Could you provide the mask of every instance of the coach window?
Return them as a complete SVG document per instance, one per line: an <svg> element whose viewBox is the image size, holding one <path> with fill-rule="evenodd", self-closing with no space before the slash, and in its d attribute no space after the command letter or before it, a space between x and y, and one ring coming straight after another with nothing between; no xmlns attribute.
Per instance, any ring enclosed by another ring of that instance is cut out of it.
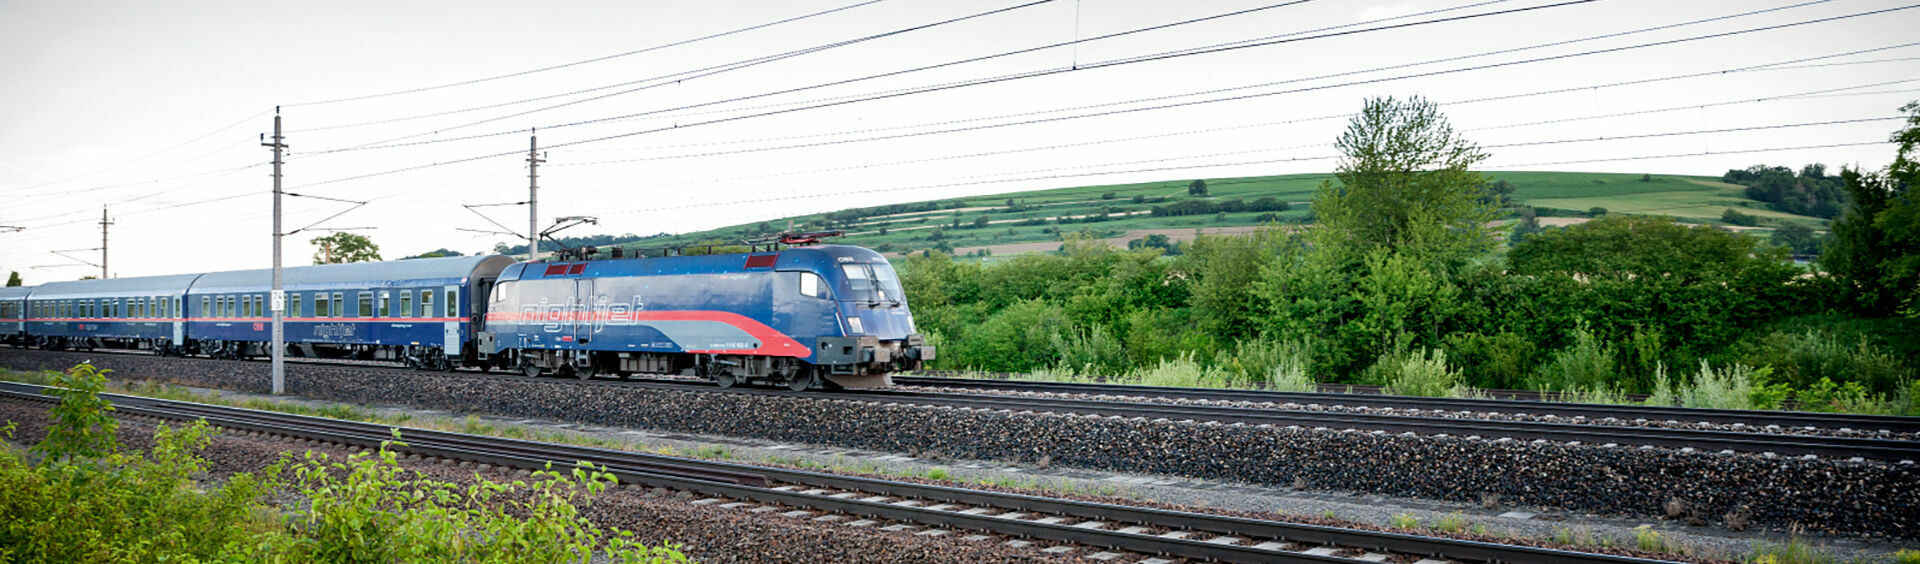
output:
<svg viewBox="0 0 1920 564"><path fill-rule="evenodd" d="M332 310L333 317L344 317L346 314L346 304L342 293L335 293L331 294Z"/></svg>
<svg viewBox="0 0 1920 564"><path fill-rule="evenodd" d="M446 295L445 317L460 317L458 309L458 290L449 290Z"/></svg>
<svg viewBox="0 0 1920 564"><path fill-rule="evenodd" d="M296 293L294 294L288 294L288 312L286 317L302 317L302 300L300 295Z"/></svg>
<svg viewBox="0 0 1920 564"><path fill-rule="evenodd" d="M422 290L420 296L420 300L418 312L418 317L433 317L433 290Z"/></svg>
<svg viewBox="0 0 1920 564"><path fill-rule="evenodd" d="M360 317L371 317L373 313L373 292L360 292L358 295L356 315Z"/></svg>
<svg viewBox="0 0 1920 564"><path fill-rule="evenodd" d="M398 311L398 317L414 317L414 313L412 301L412 291L402 291L399 296Z"/></svg>
<svg viewBox="0 0 1920 564"><path fill-rule="evenodd" d="M201 306L200 317L209 317L216 316L217 312L212 311L210 298L206 296L202 296L202 301Z"/></svg>
<svg viewBox="0 0 1920 564"><path fill-rule="evenodd" d="M826 297L825 286L823 279L814 273L808 272L801 272L799 279L799 293L804 296L817 298Z"/></svg>
<svg viewBox="0 0 1920 564"><path fill-rule="evenodd" d="M225 317L232 318L237 317L238 311L238 296L229 295L225 297L225 303L223 312Z"/></svg>
<svg viewBox="0 0 1920 564"><path fill-rule="evenodd" d="M389 305L390 299L390 294L387 292L379 292L378 299L378 317L389 317L390 313Z"/></svg>

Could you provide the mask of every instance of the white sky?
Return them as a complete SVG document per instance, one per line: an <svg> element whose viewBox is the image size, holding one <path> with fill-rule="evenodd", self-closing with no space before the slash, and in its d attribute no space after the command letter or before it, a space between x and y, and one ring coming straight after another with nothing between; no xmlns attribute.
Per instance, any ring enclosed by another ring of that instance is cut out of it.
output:
<svg viewBox="0 0 1920 564"><path fill-rule="evenodd" d="M1274 4L1279 0L1062 0L545 111L505 116L629 88L359 127L323 128L486 106L639 80L886 32L1013 5L1013 0L891 0L718 39L473 85L332 104L303 103L447 84L611 55L847 5L857 0L580 2L415 1L385 2L0 0L0 183L0 224L29 228L0 235L0 270L19 270L29 284L77 278L96 268L32 268L70 262L48 251L98 247L100 206L113 211L111 270L116 277L263 267L270 265L269 151L257 142L281 104L293 155L285 170L289 192L373 202L322 226L365 227L389 259L446 246L470 254L510 239L454 230L491 227L459 205L525 200L527 128L539 127L546 146L921 86L1064 67L1474 5L1484 0L1318 1L1107 40L743 102L574 126L563 124L659 110L870 75ZM562 215L598 215L600 232L644 234L687 231L846 207L1099 183L1328 171L1332 160L1273 161L1329 155L1343 119L1280 122L1350 113L1368 96L1419 95L1443 102L1561 89L1566 93L1445 106L1454 125L1484 145L1889 117L1920 91L1920 45L1816 61L1864 63L1729 73L1599 89L1596 85L1733 69L1919 42L1920 9L1620 52L1416 78L1405 75L1703 35L1904 6L1906 0L1833 0L1757 15L1517 52L1322 79L1329 75L1569 40L1802 3L1783 0L1603 0L1587 4L1103 68L644 134L551 149L541 170L541 223ZM1640 172L1711 175L1757 163L1885 166L1891 145L1558 164L1567 161L1879 141L1899 126L1889 121L1491 149L1487 169ZM926 131L1312 87L1309 91L1046 123L807 148L682 158L690 154ZM288 230L345 209L340 203L289 197ZM1548 4L1551 0L1507 0L1349 29ZM312 152L389 140L432 141L492 132L501 136L323 155ZM309 263L311 231L286 240L287 265ZM325 181L514 151L522 153L340 182ZM516 231L527 225L524 206L484 209ZM1683 110L1520 127L1496 126L1668 108ZM1276 85L1146 102L1129 101L1284 81ZM1196 167L1135 173L989 182L1162 167ZM1815 97L1751 100L1904 80ZM1000 117L1109 103L1101 108Z"/></svg>

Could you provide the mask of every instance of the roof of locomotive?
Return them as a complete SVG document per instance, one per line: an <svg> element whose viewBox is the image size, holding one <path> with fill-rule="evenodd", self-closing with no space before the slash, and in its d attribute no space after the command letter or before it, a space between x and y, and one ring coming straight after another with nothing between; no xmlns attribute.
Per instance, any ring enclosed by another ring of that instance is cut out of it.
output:
<svg viewBox="0 0 1920 564"><path fill-rule="evenodd" d="M288 267L283 269L283 287L289 290L433 285L465 283L469 278L491 276L511 263L511 259L497 255L477 255L472 256L408 259L391 261ZM211 273L204 275L192 287L192 294L264 291L271 288L272 269L251 270Z"/></svg>
<svg viewBox="0 0 1920 564"><path fill-rule="evenodd" d="M864 247L841 245L820 245L789 248L778 252L756 253L736 253L688 256L553 262L520 262L507 267L500 275L500 281L552 278L651 276L717 274L762 271L809 271L826 274L835 272L837 264L887 262L882 255ZM765 257L775 257L770 264Z"/></svg>
<svg viewBox="0 0 1920 564"><path fill-rule="evenodd" d="M172 275L84 280L61 282L50 282L34 287L30 298L36 300L85 299L136 296L182 296L201 274L179 274Z"/></svg>

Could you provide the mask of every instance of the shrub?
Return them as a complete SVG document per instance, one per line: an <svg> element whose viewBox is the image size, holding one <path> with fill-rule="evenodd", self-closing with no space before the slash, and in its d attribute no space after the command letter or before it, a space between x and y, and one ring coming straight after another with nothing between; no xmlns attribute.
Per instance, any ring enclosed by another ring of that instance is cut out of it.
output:
<svg viewBox="0 0 1920 564"><path fill-rule="evenodd" d="M78 364L64 373L53 376L45 394L60 398L60 402L51 409L53 424L48 428L46 438L33 449L45 457L55 459L77 458L82 459L97 459L118 451L117 422L110 414L114 409L109 402L99 396L106 386L105 374L112 371L100 371L90 364Z"/></svg>
<svg viewBox="0 0 1920 564"><path fill-rule="evenodd" d="M1716 370L1704 359L1700 365L1700 370L1689 384L1679 390L1678 397L1680 405L1687 407L1722 409L1753 409L1764 407L1765 399L1756 399L1755 379L1764 377L1772 371L1768 368L1754 369L1748 366L1736 364Z"/></svg>
<svg viewBox="0 0 1920 564"><path fill-rule="evenodd" d="M1221 358L1216 364L1234 373L1238 379L1249 382L1265 382L1270 389L1286 391L1312 391L1316 388L1309 374L1310 344L1299 341L1283 341L1264 339L1249 339L1237 342L1231 356Z"/></svg>
<svg viewBox="0 0 1920 564"><path fill-rule="evenodd" d="M1869 390L1882 393L1896 391L1900 383L1912 378L1912 371L1900 358L1873 345L1863 335L1853 341L1829 331L1807 330L1799 333L1774 332L1761 339L1757 346L1744 357L1745 362L1752 365L1774 367L1779 378L1797 388L1807 388L1822 380L1830 380L1836 383L1859 382Z"/></svg>
<svg viewBox="0 0 1920 564"><path fill-rule="evenodd" d="M1382 356L1376 367L1384 364L1389 378L1383 389L1384 393L1400 395L1431 397L1445 397L1461 386L1459 373L1448 368L1444 350L1423 350L1411 354L1389 353Z"/></svg>
<svg viewBox="0 0 1920 564"><path fill-rule="evenodd" d="M1152 367L1130 373L1119 380L1132 384L1154 386L1225 388L1236 387L1233 375L1226 371L1202 365L1196 361L1193 353L1186 353L1173 360L1162 359Z"/></svg>
<svg viewBox="0 0 1920 564"><path fill-rule="evenodd" d="M1581 324L1574 330L1575 341L1571 346L1552 355L1550 362L1539 369L1532 380L1532 387L1537 390L1570 392L1578 390L1610 389L1615 387L1616 372L1613 348L1600 343L1585 325Z"/></svg>
<svg viewBox="0 0 1920 564"><path fill-rule="evenodd" d="M1494 335L1484 335L1477 333L1456 333L1445 338L1445 347L1449 352L1449 357L1457 362L1467 382L1476 387L1502 389L1509 389L1523 386L1530 371L1536 366L1537 348L1533 342L1514 332L1502 332Z"/></svg>
<svg viewBox="0 0 1920 564"><path fill-rule="evenodd" d="M1871 393L1858 382L1847 382L1839 385L1825 377L1810 387L1795 393L1794 397L1798 403L1798 409L1807 411L1894 415L1900 414L1893 403L1888 401L1884 395Z"/></svg>

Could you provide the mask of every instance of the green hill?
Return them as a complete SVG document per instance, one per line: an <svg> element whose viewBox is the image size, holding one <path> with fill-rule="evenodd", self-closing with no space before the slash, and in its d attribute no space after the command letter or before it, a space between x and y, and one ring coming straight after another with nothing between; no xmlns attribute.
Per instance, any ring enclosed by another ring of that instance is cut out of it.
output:
<svg viewBox="0 0 1920 564"><path fill-rule="evenodd" d="M1190 239L1197 230L1212 233L1244 232L1270 223L1291 224L1311 223L1310 199L1327 174L1292 175L1206 179L1207 195L1188 195L1192 179L1075 187L909 203L807 215L624 243L625 247L643 249L710 243L732 243L787 229L790 221L795 230L844 230L847 234L833 242L866 246L892 255L937 248L965 255L982 251L995 255L1054 250L1063 233L1088 232L1118 245L1158 232L1176 240ZM1545 226L1581 222L1597 207L1612 213L1667 215L1687 223L1725 225L1721 216L1730 208L1758 218L1760 232L1791 223L1822 229L1825 219L1785 213L1745 197L1742 186L1724 183L1717 177L1564 172L1491 172L1489 177L1512 184L1511 209L1534 207Z"/></svg>

